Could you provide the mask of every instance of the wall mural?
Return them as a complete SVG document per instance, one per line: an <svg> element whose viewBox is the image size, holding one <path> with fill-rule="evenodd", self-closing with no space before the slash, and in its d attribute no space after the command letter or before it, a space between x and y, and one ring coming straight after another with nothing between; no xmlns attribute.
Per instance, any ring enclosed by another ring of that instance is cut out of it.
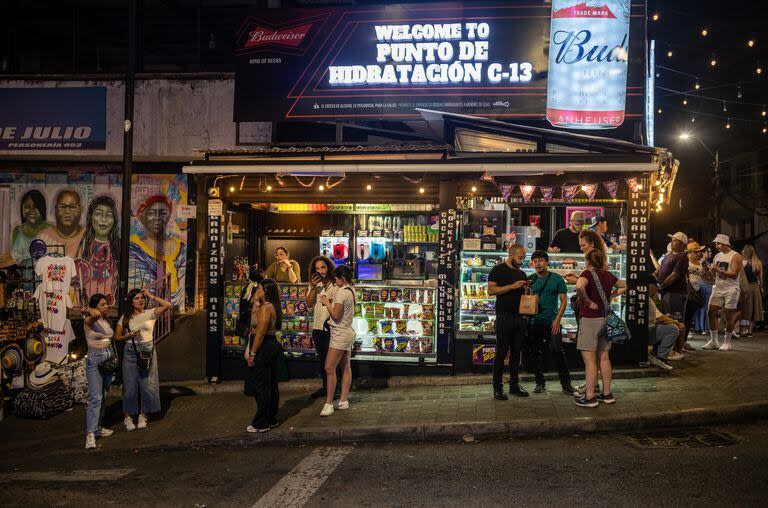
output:
<svg viewBox="0 0 768 508"><path fill-rule="evenodd" d="M132 188L131 202L132 212L128 287L147 287L162 288L164 293L178 310L184 310L185 304L186 242L187 244L186 220L178 214L178 205L187 203L187 179L185 175L137 175Z"/></svg>

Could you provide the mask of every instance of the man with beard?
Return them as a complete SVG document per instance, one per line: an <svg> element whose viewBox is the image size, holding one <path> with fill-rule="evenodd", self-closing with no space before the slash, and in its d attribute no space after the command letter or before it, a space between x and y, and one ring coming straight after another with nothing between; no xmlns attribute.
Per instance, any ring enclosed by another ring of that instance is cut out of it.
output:
<svg viewBox="0 0 768 508"><path fill-rule="evenodd" d="M521 352L525 339L527 323L526 318L519 313L521 295L525 293L525 289L530 282L520 268L526 255L524 248L520 245L514 244L509 247L507 260L493 267L488 278L488 296L496 296L496 351L493 366L493 397L498 400L509 400L503 390L503 375L504 361L507 353L511 351L509 364L510 376L510 394L520 397L528 397L528 392L519 386L518 372Z"/></svg>
<svg viewBox="0 0 768 508"><path fill-rule="evenodd" d="M327 321L330 315L328 310L320 301L322 296L326 296L329 300L333 300L333 293L335 289L333 278L334 263L326 256L317 256L311 261L309 270L310 284L306 300L307 308L313 308L312 336L316 351L319 358L322 381L322 387L311 394L313 398L325 396L327 389L327 377L325 369L325 365L330 343L330 333ZM341 378L341 368L337 366L337 377Z"/></svg>
<svg viewBox="0 0 768 508"><path fill-rule="evenodd" d="M56 224L52 227L45 229L38 234L37 238L43 241L49 248L53 245L64 245L64 255L74 258L76 254L85 230L80 223L82 211L82 206L80 194L72 189L63 189L56 197L54 203Z"/></svg>

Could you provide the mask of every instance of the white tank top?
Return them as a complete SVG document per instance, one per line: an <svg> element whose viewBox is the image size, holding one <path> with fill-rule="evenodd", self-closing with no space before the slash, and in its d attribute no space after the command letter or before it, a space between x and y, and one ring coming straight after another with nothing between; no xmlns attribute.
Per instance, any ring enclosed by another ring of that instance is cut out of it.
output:
<svg viewBox="0 0 768 508"><path fill-rule="evenodd" d="M724 271L731 271L733 258L737 253L734 249L726 253L719 252L713 259L713 266L717 266ZM736 289L740 288L739 277L730 278L724 277L718 274L715 283L715 287L718 289L725 290Z"/></svg>

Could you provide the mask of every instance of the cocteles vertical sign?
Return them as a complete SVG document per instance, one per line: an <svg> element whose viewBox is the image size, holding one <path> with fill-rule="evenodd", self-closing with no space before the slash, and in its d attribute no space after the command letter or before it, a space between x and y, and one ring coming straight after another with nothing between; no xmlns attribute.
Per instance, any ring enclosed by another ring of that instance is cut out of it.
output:
<svg viewBox="0 0 768 508"><path fill-rule="evenodd" d="M616 128L624 122L626 97L629 45L630 0L552 0L547 100L547 119L554 126L575 129L585 129Z"/></svg>

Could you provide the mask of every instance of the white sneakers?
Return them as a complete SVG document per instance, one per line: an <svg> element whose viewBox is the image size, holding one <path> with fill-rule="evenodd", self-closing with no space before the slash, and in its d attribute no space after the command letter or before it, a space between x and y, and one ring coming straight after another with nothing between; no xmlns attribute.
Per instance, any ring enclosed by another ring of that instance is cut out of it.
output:
<svg viewBox="0 0 768 508"><path fill-rule="evenodd" d="M669 365L662 360L649 353L648 358L649 363L655 366L664 370L669 371L673 370L673 366Z"/></svg>
<svg viewBox="0 0 768 508"><path fill-rule="evenodd" d="M98 437L108 437L114 434L114 433L115 432L110 429L103 427L101 427L97 432Z"/></svg>
<svg viewBox="0 0 768 508"><path fill-rule="evenodd" d="M88 433L86 436L86 440L85 449L94 449L97 447L96 443L95 434L93 433Z"/></svg>
<svg viewBox="0 0 768 508"><path fill-rule="evenodd" d="M272 429L269 427L261 429L258 429L252 426L253 425L248 425L246 429L247 433L263 433L267 432Z"/></svg>
<svg viewBox="0 0 768 508"><path fill-rule="evenodd" d="M666 359L669 361L679 361L685 359L684 355L680 353L675 351L671 351L668 355Z"/></svg>
<svg viewBox="0 0 768 508"><path fill-rule="evenodd" d="M348 401L338 401L331 404L326 403L324 404L320 415L323 417L329 416L334 413L335 410L348 410L350 406Z"/></svg>
<svg viewBox="0 0 768 508"><path fill-rule="evenodd" d="M130 432L135 430L136 428L132 419L129 415L124 418L124 426L126 430L126 431Z"/></svg>
<svg viewBox="0 0 768 508"><path fill-rule="evenodd" d="M714 350L719 349L720 345L717 340L718 339L710 339L702 348L702 349L707 350Z"/></svg>
<svg viewBox="0 0 768 508"><path fill-rule="evenodd" d="M720 351L731 351L732 349L732 345L731 341L727 340L728 341L724 341L722 345L719 348Z"/></svg>
<svg viewBox="0 0 768 508"><path fill-rule="evenodd" d="M138 422L136 427L139 429L145 429L147 426L147 419L145 415L141 414L138 417Z"/></svg>

